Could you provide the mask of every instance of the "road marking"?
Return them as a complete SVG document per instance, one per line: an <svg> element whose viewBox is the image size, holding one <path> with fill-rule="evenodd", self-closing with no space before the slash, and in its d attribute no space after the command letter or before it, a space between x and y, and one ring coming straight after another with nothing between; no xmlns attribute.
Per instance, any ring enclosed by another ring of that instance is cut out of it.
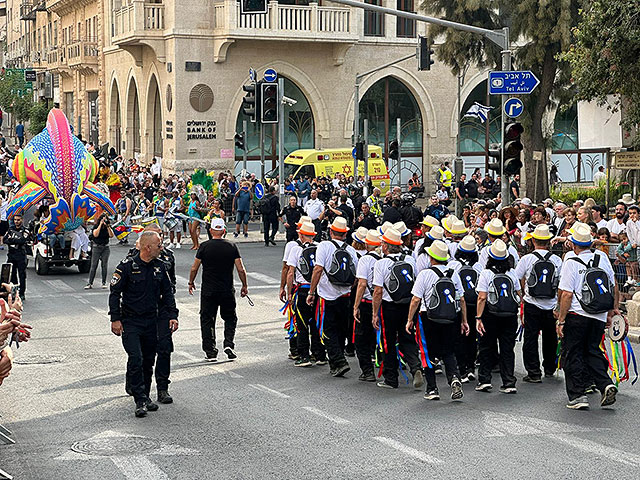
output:
<svg viewBox="0 0 640 480"><path fill-rule="evenodd" d="M90 306L93 310L102 315L107 315L106 311L105 311L94 306Z"/></svg>
<svg viewBox="0 0 640 480"><path fill-rule="evenodd" d="M395 440L385 437L374 437L375 440L383 444L415 458L426 463L436 464L440 464L442 461L419 450L413 448Z"/></svg>
<svg viewBox="0 0 640 480"><path fill-rule="evenodd" d="M243 376L232 371L228 371L230 372L225 372L232 378L244 378Z"/></svg>
<svg viewBox="0 0 640 480"><path fill-rule="evenodd" d="M279 279L272 277L268 275L256 272L247 272L247 276L254 279L264 283L270 284L274 284L274 283L279 285Z"/></svg>
<svg viewBox="0 0 640 480"><path fill-rule="evenodd" d="M351 421L345 419L337 416L326 413L316 408L307 406L302 408L316 415L331 421L337 424L351 424Z"/></svg>
<svg viewBox="0 0 640 480"><path fill-rule="evenodd" d="M58 280L43 280L43 283L47 284L49 287L56 291L75 292L75 289L62 280L56 279Z"/></svg>
<svg viewBox="0 0 640 480"><path fill-rule="evenodd" d="M618 462L633 466L640 466L640 456L584 439L564 434L549 434L547 437L566 444L584 452L598 455L609 459L618 464Z"/></svg>
<svg viewBox="0 0 640 480"><path fill-rule="evenodd" d="M580 425L554 421L532 417L487 411L483 411L485 431L484 437L498 437L508 435L540 435L583 432L589 432L604 429L587 427Z"/></svg>
<svg viewBox="0 0 640 480"><path fill-rule="evenodd" d="M269 393L270 393L281 398L290 398L290 396L282 393L260 384L249 384L248 386L257 390L263 391Z"/></svg>
<svg viewBox="0 0 640 480"><path fill-rule="evenodd" d="M90 304L90 303L87 299L79 297L78 296L77 300L82 303L85 304Z"/></svg>
<svg viewBox="0 0 640 480"><path fill-rule="evenodd" d="M112 461L121 473L126 479L137 480L169 480L169 477L156 465L150 461L147 457L141 456L133 456L129 457L111 457Z"/></svg>

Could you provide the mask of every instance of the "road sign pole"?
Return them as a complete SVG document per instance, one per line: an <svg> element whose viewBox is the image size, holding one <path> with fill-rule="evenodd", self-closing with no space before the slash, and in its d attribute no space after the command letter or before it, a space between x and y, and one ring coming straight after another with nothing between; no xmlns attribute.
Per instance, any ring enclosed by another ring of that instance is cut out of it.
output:
<svg viewBox="0 0 640 480"><path fill-rule="evenodd" d="M401 119L397 117L396 122L396 137L398 145L397 171L398 186L402 188L401 171L401 150L402 152L401 145Z"/></svg>
<svg viewBox="0 0 640 480"><path fill-rule="evenodd" d="M278 78L278 135L278 146L279 168L279 174L280 204L283 209L285 205L285 197L284 184L285 180L284 175L284 137L285 127L284 104L283 100L284 94L284 78ZM284 228L282 223L280 228Z"/></svg>
<svg viewBox="0 0 640 480"><path fill-rule="evenodd" d="M243 119L243 134L242 132L244 142L243 157L243 170L245 175L246 175L247 165L247 150L248 146L247 129L247 121Z"/></svg>
<svg viewBox="0 0 640 480"><path fill-rule="evenodd" d="M364 153L365 157L364 162L364 181L363 194L366 199L369 193L368 184L369 174L368 170L368 166L370 155L368 149L368 119L365 118L363 121L364 139Z"/></svg>
<svg viewBox="0 0 640 480"><path fill-rule="evenodd" d="M505 147L505 140L504 136L505 124L505 116L504 107L509 95L501 95L501 157L500 161L501 183L501 195L502 199L501 204L503 208L510 204L509 197L509 183L507 178L505 178L504 171ZM511 71L511 52L509 46L509 28L505 27L503 30L506 44L506 48L502 52L502 71Z"/></svg>
<svg viewBox="0 0 640 480"><path fill-rule="evenodd" d="M264 127L262 123L263 122L259 122L260 127L259 128L260 155L261 170L260 181L263 182L265 174L265 162L264 139Z"/></svg>
<svg viewBox="0 0 640 480"><path fill-rule="evenodd" d="M359 78L356 74L356 79L354 93L354 129L353 146L355 147L359 139ZM353 185L357 185L358 167L358 160L354 154L354 180Z"/></svg>

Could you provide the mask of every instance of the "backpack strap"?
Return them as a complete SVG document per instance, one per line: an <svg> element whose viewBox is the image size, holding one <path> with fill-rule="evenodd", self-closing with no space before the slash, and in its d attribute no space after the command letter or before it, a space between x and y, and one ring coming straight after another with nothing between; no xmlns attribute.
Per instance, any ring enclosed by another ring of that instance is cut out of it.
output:
<svg viewBox="0 0 640 480"><path fill-rule="evenodd" d="M594 256L591 262L592 267L594 268L598 268L599 263L600 255L594 252Z"/></svg>
<svg viewBox="0 0 640 480"><path fill-rule="evenodd" d="M435 267L430 267L429 270L433 271L439 278L443 278L444 276L444 275L441 270Z"/></svg>
<svg viewBox="0 0 640 480"><path fill-rule="evenodd" d="M346 244L346 243L341 246L334 240L332 239L329 241L335 246L337 250L343 249L343 248Z"/></svg>
<svg viewBox="0 0 640 480"><path fill-rule="evenodd" d="M544 260L547 261L549 261L553 255L554 254L550 251L549 250L545 256L544 255Z"/></svg>
<svg viewBox="0 0 640 480"><path fill-rule="evenodd" d="M532 254L539 260L545 260L545 256L544 258L539 252L535 251L533 251ZM549 259L547 258L546 258L547 260Z"/></svg>
<svg viewBox="0 0 640 480"><path fill-rule="evenodd" d="M451 279L454 272L453 269L450 269L445 272L446 277L447 277Z"/></svg>
<svg viewBox="0 0 640 480"><path fill-rule="evenodd" d="M377 260L380 260L381 258L378 254L372 251L371 251L366 254L372 257Z"/></svg>
<svg viewBox="0 0 640 480"><path fill-rule="evenodd" d="M576 256L577 257L570 257L569 260L573 260L581 264L587 268L589 268L589 266L583 260Z"/></svg>

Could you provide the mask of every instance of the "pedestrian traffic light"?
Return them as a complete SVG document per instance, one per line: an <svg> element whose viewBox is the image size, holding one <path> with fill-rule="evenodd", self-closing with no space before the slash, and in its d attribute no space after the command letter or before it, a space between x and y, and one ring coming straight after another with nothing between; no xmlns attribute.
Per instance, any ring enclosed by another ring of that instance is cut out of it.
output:
<svg viewBox="0 0 640 480"><path fill-rule="evenodd" d="M522 124L518 122L513 122L505 126L504 135L504 167L503 165L504 174L509 175L513 175L519 172L522 167L521 154L523 147L520 139L521 135L524 131Z"/></svg>
<svg viewBox="0 0 640 480"><path fill-rule="evenodd" d="M399 143L397 139L393 139L395 140L390 141L389 146L388 155L390 159L397 160L399 157Z"/></svg>
<svg viewBox="0 0 640 480"><path fill-rule="evenodd" d="M236 133L234 137L235 142L235 146L239 149L244 151L246 149L246 145L244 135L244 133Z"/></svg>
<svg viewBox="0 0 640 480"><path fill-rule="evenodd" d="M241 6L241 14L258 14L262 13L263 14L267 13L268 9L267 0L241 0L240 4Z"/></svg>
<svg viewBox="0 0 640 480"><path fill-rule="evenodd" d="M427 37L419 36L418 55L418 71L429 71L434 63L432 56L434 53L431 42Z"/></svg>
<svg viewBox="0 0 640 480"><path fill-rule="evenodd" d="M364 152L364 142L360 142L362 141L356 143L355 148L355 156L356 160L363 160L365 159Z"/></svg>
<svg viewBox="0 0 640 480"><path fill-rule="evenodd" d="M253 82L248 85L243 85L242 88L246 93L245 97L242 100L242 110L245 115L249 116L251 122L256 123L258 101L257 97L258 91L256 82Z"/></svg>
<svg viewBox="0 0 640 480"><path fill-rule="evenodd" d="M488 170L496 171L499 175L501 171L501 159L502 155L501 144L495 143L489 145L488 156L495 159L497 161L488 163Z"/></svg>
<svg viewBox="0 0 640 480"><path fill-rule="evenodd" d="M261 103L261 123L278 123L279 95L277 83L270 83L264 82L260 84L261 95L260 93Z"/></svg>

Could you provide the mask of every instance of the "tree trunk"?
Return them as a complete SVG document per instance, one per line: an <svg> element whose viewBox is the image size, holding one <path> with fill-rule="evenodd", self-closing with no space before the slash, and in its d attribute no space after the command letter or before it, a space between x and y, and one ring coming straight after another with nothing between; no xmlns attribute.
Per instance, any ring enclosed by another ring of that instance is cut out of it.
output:
<svg viewBox="0 0 640 480"><path fill-rule="evenodd" d="M546 52L541 74L540 83L532 103L530 133L523 135L524 145L524 163L526 182L526 196L530 198L535 202L539 202L549 196L549 184L546 161L534 161L532 154L536 151L542 152L542 159L544 160L545 142L543 128L543 119L550 102L557 70L557 61L555 57L558 51L554 48L550 48Z"/></svg>

